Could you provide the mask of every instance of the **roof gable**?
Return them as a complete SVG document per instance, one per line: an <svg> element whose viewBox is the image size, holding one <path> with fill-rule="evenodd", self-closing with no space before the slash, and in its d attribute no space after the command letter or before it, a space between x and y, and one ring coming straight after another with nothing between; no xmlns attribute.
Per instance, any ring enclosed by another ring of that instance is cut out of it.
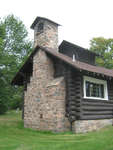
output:
<svg viewBox="0 0 113 150"><path fill-rule="evenodd" d="M100 56L98 54L91 51L87 49L72 43L65 40L63 40L59 47L59 49L63 49L61 48L68 46L71 48L73 47L74 48L78 48L80 50L84 51L84 50L93 54L97 56Z"/></svg>
<svg viewBox="0 0 113 150"><path fill-rule="evenodd" d="M75 55L75 59L79 61L93 65L97 64L95 62L95 57L98 56L97 54L91 51L89 51L89 50L79 46L66 41L63 41L59 47L59 52L60 52L72 58L73 56L74 55Z"/></svg>

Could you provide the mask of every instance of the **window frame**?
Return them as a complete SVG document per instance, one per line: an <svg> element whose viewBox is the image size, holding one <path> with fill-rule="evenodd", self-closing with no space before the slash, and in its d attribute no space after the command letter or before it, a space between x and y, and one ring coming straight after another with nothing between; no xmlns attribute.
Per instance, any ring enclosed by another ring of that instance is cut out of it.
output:
<svg viewBox="0 0 113 150"><path fill-rule="evenodd" d="M107 81L105 80L103 80L91 77L87 76L83 76L83 88L84 98L87 99L93 99L104 100L108 100L108 94ZM98 97L90 97L86 96L86 81L94 83L101 84L104 86L104 98Z"/></svg>

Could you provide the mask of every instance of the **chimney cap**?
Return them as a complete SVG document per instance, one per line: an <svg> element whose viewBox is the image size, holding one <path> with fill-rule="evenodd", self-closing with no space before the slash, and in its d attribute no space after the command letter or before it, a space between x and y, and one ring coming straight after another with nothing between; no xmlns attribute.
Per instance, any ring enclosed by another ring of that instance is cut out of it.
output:
<svg viewBox="0 0 113 150"><path fill-rule="evenodd" d="M33 29L34 29L35 25L41 20L45 20L57 25L58 26L59 26L61 25L53 21L43 17L37 17L34 21L30 28Z"/></svg>

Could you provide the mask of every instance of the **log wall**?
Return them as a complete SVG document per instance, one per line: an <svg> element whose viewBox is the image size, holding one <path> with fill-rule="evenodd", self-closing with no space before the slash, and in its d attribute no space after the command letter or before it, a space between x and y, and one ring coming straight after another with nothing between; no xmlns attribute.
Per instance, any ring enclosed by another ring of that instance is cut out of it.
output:
<svg viewBox="0 0 113 150"><path fill-rule="evenodd" d="M63 65L60 61L60 65L57 63L55 64L57 69L56 69L55 73L55 77L61 76L64 75L66 84L66 99L65 97L66 103L66 115L70 121L71 122L75 121L76 120L91 120L102 119L106 119L113 118L113 80L111 80L108 77L96 74L85 72L81 72L78 70L76 70L67 65ZM93 77L98 79L107 80L108 92L108 100L88 99L84 99L83 96L84 95L83 90L83 75Z"/></svg>
<svg viewBox="0 0 113 150"><path fill-rule="evenodd" d="M103 119L108 119L113 118L113 100L102 100L86 99L82 99L81 104L81 115L80 119L84 120L88 120Z"/></svg>
<svg viewBox="0 0 113 150"><path fill-rule="evenodd" d="M89 120L104 119L108 119L113 118L113 82L112 80L108 80L107 78L108 94L108 100L90 99L86 99L82 98L81 101L81 115L79 119L84 120Z"/></svg>

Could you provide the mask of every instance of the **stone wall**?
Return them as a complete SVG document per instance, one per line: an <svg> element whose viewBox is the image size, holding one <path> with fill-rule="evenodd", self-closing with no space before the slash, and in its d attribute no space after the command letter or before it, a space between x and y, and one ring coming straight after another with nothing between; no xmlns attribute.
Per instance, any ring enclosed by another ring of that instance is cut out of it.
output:
<svg viewBox="0 0 113 150"><path fill-rule="evenodd" d="M74 122L72 128L74 133L84 133L92 131L95 131L100 129L106 126L111 125L112 125L113 121L112 119L103 119L105 120L101 119L103 120L78 120Z"/></svg>
<svg viewBox="0 0 113 150"><path fill-rule="evenodd" d="M40 50L35 54L33 61L33 75L31 78L30 82L27 86L27 91L25 91L25 97L24 116L24 126L27 127L36 129L41 130L63 131L68 131L70 128L70 124L66 117L65 116L65 85L64 78L58 78L54 79L53 77L54 71L53 64L52 60L48 57L44 51Z"/></svg>

